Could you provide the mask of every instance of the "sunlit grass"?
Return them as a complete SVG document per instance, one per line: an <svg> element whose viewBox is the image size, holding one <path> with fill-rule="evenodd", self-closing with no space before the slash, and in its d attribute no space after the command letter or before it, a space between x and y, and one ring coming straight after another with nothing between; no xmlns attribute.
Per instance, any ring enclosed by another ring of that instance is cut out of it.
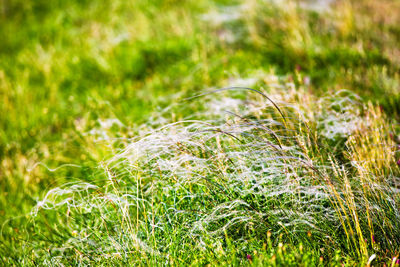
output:
<svg viewBox="0 0 400 267"><path fill-rule="evenodd" d="M331 265L376 263L396 264L399 255L399 103L399 4L395 1L333 1L328 5L311 5L303 1L104 1L17 1L2 1L0 8L0 200L0 260L5 264L109 264L238 264L313 265L330 261ZM227 86L246 86L265 92L281 111L258 94L239 90L211 94L190 100L186 98Z"/></svg>

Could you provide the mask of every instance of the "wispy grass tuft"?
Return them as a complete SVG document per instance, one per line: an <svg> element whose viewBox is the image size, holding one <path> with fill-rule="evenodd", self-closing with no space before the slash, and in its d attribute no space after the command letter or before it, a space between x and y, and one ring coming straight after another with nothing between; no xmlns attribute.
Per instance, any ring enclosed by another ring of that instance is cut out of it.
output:
<svg viewBox="0 0 400 267"><path fill-rule="evenodd" d="M270 250L279 243L292 247L300 246L307 250L321 249L320 253L311 256L317 263L320 257L332 260L346 257L366 263L374 253L381 262L396 256L400 245L400 213L399 169L395 162L395 148L387 130L389 126L380 110L371 105L363 106L355 95L347 91L342 91L332 96L316 99L288 82L266 91L247 89L237 98L231 98L230 91L237 95L236 89L218 90L195 99L204 109L185 120L165 123L130 140L125 140L126 145L114 156L100 165L105 177L93 182L79 182L51 189L30 214L34 239L28 246L33 252L28 257L46 264L112 262L144 264L155 263L176 263L188 261L200 261L214 254L215 263L231 262L233 256L237 263L249 262L249 257L245 255L257 242ZM46 224L48 216L56 219L52 225ZM338 143L342 149L332 149L332 143ZM286 95L280 95L283 86L286 91ZM254 263L264 258L260 255Z"/></svg>

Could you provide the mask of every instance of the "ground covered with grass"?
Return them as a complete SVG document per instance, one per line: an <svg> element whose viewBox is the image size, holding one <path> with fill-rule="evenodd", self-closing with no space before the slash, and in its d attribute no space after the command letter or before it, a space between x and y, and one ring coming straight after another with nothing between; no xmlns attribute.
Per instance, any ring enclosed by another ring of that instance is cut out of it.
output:
<svg viewBox="0 0 400 267"><path fill-rule="evenodd" d="M302 0L200 1L147 0L141 1L3 1L0 6L0 264L5 265L97 265L272 265L285 266L312 265L353 266L377 265L398 266L400 262L400 4L397 0L321 1Z"/></svg>

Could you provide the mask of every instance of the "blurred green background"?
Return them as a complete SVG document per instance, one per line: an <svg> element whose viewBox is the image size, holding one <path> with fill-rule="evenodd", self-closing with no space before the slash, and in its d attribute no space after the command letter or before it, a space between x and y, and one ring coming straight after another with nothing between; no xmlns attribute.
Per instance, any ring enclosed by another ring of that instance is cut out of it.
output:
<svg viewBox="0 0 400 267"><path fill-rule="evenodd" d="M330 6L325 6L319 1L284 1L285 7L272 3L280 1L221 1L201 0L194 1L154 0L126 1L0 0L0 225L10 218L28 213L37 200L51 187L76 178L89 179L100 161L109 157L115 149L102 142L95 142L93 135L86 134L106 120L116 119L120 122L108 125L114 137L134 137L138 125L145 123L156 107L166 107L182 98L196 94L207 88L231 85L232 78L250 78L257 70L291 77L295 83L307 83L311 93L320 95L343 88L351 89L366 100L379 104L392 119L398 118L400 111L400 2L395 0L330 1ZM16 235L2 237L1 243L17 243L20 222L14 219L10 224ZM64 164L74 164L80 167L67 167L50 171Z"/></svg>

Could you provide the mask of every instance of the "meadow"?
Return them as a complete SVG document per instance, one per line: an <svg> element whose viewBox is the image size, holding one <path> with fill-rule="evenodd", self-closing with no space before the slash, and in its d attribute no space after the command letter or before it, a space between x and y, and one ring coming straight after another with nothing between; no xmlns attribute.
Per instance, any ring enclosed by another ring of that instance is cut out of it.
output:
<svg viewBox="0 0 400 267"><path fill-rule="evenodd" d="M165 266L229 266L400 266L400 2L396 0L309 0L196 0L121 0L89 1L1 0L0 9L0 265L9 266Z"/></svg>

